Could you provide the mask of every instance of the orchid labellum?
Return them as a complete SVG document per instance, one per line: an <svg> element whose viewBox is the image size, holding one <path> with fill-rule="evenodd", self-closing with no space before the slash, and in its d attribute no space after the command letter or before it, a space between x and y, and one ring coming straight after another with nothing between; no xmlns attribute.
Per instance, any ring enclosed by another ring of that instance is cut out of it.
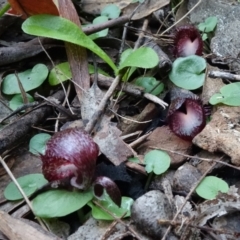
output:
<svg viewBox="0 0 240 240"><path fill-rule="evenodd" d="M172 99L169 109L167 119L168 124L170 128L173 132L175 134L179 137L185 140L190 141L199 133L200 133L206 124L206 120L205 111L201 101L196 95L188 91L187 90L185 94L184 91L180 91L180 93L176 97Z"/></svg>
<svg viewBox="0 0 240 240"><path fill-rule="evenodd" d="M202 55L203 47L203 43L202 38L199 32L194 26L189 25L185 25L178 28L177 29L174 38L174 53L175 57L184 57L192 55L197 55L201 56Z"/></svg>

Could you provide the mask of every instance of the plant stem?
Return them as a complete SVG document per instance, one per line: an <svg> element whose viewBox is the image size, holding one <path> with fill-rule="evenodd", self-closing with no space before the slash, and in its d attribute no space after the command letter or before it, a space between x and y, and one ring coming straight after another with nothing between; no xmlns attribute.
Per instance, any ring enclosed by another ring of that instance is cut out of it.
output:
<svg viewBox="0 0 240 240"><path fill-rule="evenodd" d="M153 176L154 176L154 174L152 171L148 176L148 178L144 188L144 189L146 192L149 186Z"/></svg>

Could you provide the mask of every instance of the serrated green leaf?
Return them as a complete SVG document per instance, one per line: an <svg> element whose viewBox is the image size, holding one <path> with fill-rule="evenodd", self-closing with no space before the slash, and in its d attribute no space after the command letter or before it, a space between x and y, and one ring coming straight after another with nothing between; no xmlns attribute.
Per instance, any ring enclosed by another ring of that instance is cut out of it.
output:
<svg viewBox="0 0 240 240"><path fill-rule="evenodd" d="M201 182L196 189L197 194L202 198L211 200L216 198L216 197L219 192L226 193L228 192L229 188L228 184L226 182L221 179L214 176L206 176Z"/></svg>
<svg viewBox="0 0 240 240"><path fill-rule="evenodd" d="M45 154L46 145L47 141L51 138L51 135L46 133L40 133L38 134L37 134L30 139L29 146L29 151L34 154L39 155L39 153L41 154Z"/></svg>
<svg viewBox="0 0 240 240"><path fill-rule="evenodd" d="M86 48L93 52L101 58L116 72L117 70L116 66L106 53L99 47L87 36L83 32L77 25L70 21L61 17L49 15L36 15L30 17L23 22L22 27L23 31L29 34L37 36L47 37L64 41L73 43Z"/></svg>
<svg viewBox="0 0 240 240"><path fill-rule="evenodd" d="M162 92L164 88L164 84L158 81L153 77L141 77L137 79L136 78L135 84L144 88L146 93L150 93L154 95L158 95Z"/></svg>
<svg viewBox="0 0 240 240"><path fill-rule="evenodd" d="M145 168L148 173L153 172L157 175L159 175L165 172L170 166L171 159L169 155L165 152L160 150L151 150L153 151L149 151L144 157L144 163L146 164Z"/></svg>
<svg viewBox="0 0 240 240"><path fill-rule="evenodd" d="M14 97L10 100L9 105L9 106L13 111L20 107L24 104L23 99L21 94L16 94L18 95L14 95ZM31 95L27 94L27 98L29 103L34 102L34 98Z"/></svg>
<svg viewBox="0 0 240 240"><path fill-rule="evenodd" d="M107 5L103 8L101 12L101 16L105 16L109 18L109 19L113 19L119 17L121 11L119 7L117 5L113 4L109 4Z"/></svg>
<svg viewBox="0 0 240 240"><path fill-rule="evenodd" d="M205 78L205 73L204 71L206 67L206 62L204 58L194 55L190 55L192 56L185 57L181 57L176 59L173 64L172 69L169 75L170 80L177 86L188 90L194 90L203 86Z"/></svg>
<svg viewBox="0 0 240 240"><path fill-rule="evenodd" d="M23 87L25 91L26 92L27 92L34 89L38 87L44 82L48 75L48 68L43 64L38 64L33 67L33 68L17 74ZM21 93L16 76L15 74L9 74L3 79L2 88L3 93L10 95L14 94L18 94Z"/></svg>
<svg viewBox="0 0 240 240"><path fill-rule="evenodd" d="M148 47L142 47L130 53L130 49L126 58L120 63L119 70L121 70L126 67L131 67L146 68L152 68L156 66L158 64L159 60L158 56L155 51Z"/></svg>
<svg viewBox="0 0 240 240"><path fill-rule="evenodd" d="M17 181L22 188L26 196L30 196L33 193L38 189L43 186L48 182L44 177L42 174L28 174L30 175L26 175L17 179ZM14 201L23 199L23 197L22 195L16 186L13 182L12 182L8 184L4 191L4 195L6 199Z"/></svg>
<svg viewBox="0 0 240 240"><path fill-rule="evenodd" d="M91 191L81 192L76 192L64 190L51 190L37 196L37 197L33 199L32 204L34 211L35 215L39 217L45 218L49 218L60 217L65 216L80 209L90 201L93 197L93 195Z"/></svg>

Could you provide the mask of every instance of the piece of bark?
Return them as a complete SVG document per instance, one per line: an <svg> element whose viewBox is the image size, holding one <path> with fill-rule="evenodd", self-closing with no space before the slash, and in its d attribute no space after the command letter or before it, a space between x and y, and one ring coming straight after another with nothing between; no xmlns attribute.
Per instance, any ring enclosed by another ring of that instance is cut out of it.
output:
<svg viewBox="0 0 240 240"><path fill-rule="evenodd" d="M20 139L25 137L28 132L29 132L33 125L35 125L39 123L49 115L52 111L52 107L50 106L44 106L35 110L34 110L28 114L23 116L19 119L15 121L1 129L0 134L0 154L14 146ZM59 91L52 96L53 97L60 101L64 100L64 95L63 91Z"/></svg>
<svg viewBox="0 0 240 240"><path fill-rule="evenodd" d="M8 237L9 240L56 240L61 238L51 236L51 234L47 232L39 231L33 227L19 220L12 217L8 214L2 211L0 211L0 220L1 218L0 230L4 235Z"/></svg>
<svg viewBox="0 0 240 240"><path fill-rule="evenodd" d="M35 37L35 39L23 43L21 42L9 47L1 47L0 50L0 57L1 55L0 62L0 66L2 66L16 62L21 61L21 60L35 56L43 51L42 47L39 43L39 39ZM49 39L45 38L39 38L42 44L46 50L56 46L59 47L60 45L56 43L56 40Z"/></svg>

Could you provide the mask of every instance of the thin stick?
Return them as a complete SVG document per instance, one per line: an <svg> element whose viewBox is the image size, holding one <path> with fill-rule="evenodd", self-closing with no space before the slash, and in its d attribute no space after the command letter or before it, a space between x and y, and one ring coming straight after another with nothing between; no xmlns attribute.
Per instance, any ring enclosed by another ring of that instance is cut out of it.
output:
<svg viewBox="0 0 240 240"><path fill-rule="evenodd" d="M88 123L85 129L86 132L90 133L93 129L95 125L100 118L106 106L108 101L114 92L117 86L121 80L121 76L119 74L113 81L111 85L106 93L103 98L99 105L97 110L94 114L92 118Z"/></svg>
<svg viewBox="0 0 240 240"><path fill-rule="evenodd" d="M236 167L233 165L223 162L223 161L211 159L198 157L197 156L193 156L189 155L174 151L164 148L158 147L154 147L150 146L150 148L155 149L159 149L161 150L170 152L176 154L190 158L194 158L205 161L210 162L214 162L219 163L226 166L233 168L240 171L240 167Z"/></svg>
<svg viewBox="0 0 240 240"><path fill-rule="evenodd" d="M3 167L6 171L9 176L16 186L22 195L27 204L32 212L34 213L31 202L30 202L28 198L25 194L23 190L19 184L9 168L8 167L4 160L6 157L8 156L3 157L5 158L3 159L0 155L0 161ZM37 219L39 223L42 226L43 230L44 228L47 232L48 230L40 218L37 218Z"/></svg>
<svg viewBox="0 0 240 240"><path fill-rule="evenodd" d="M215 167L216 163L215 163L210 167L209 168L194 185L191 190L186 197L183 203L180 208L179 208L177 212L172 220L172 222L176 221L177 218L179 214L180 214L187 202L190 198L193 193L197 187L210 171ZM162 240L166 240L167 236L170 231L172 227L173 226L169 226L164 235L162 239Z"/></svg>
<svg viewBox="0 0 240 240"><path fill-rule="evenodd" d="M240 81L240 75L233 74L225 72L217 71L210 71L208 74L209 77L212 78L219 78L226 79L232 81Z"/></svg>
<svg viewBox="0 0 240 240"><path fill-rule="evenodd" d="M138 234L137 234L135 230L134 230L119 218L116 218L113 214L112 212L111 212L100 204L100 203L94 200L93 199L93 203L98 206L112 217L113 217L116 222L117 220L117 222L122 224L129 229L130 232L133 233L136 238L140 240L141 239Z"/></svg>
<svg viewBox="0 0 240 240"><path fill-rule="evenodd" d="M202 0L199 0L194 7L191 8L193 9L191 9L181 18L177 21L170 27L161 33L160 36L162 36L163 35L175 26L186 17L202 2Z"/></svg>
<svg viewBox="0 0 240 240"><path fill-rule="evenodd" d="M189 226L193 228L196 228L204 231L211 232L209 231L215 232L221 234L227 234L231 235L240 234L240 232L229 232L225 230L221 229L216 229L208 227L200 226L195 225L193 224L182 222L167 220L158 220L158 223L162 225L166 225L165 224L173 226L178 226L183 224Z"/></svg>

